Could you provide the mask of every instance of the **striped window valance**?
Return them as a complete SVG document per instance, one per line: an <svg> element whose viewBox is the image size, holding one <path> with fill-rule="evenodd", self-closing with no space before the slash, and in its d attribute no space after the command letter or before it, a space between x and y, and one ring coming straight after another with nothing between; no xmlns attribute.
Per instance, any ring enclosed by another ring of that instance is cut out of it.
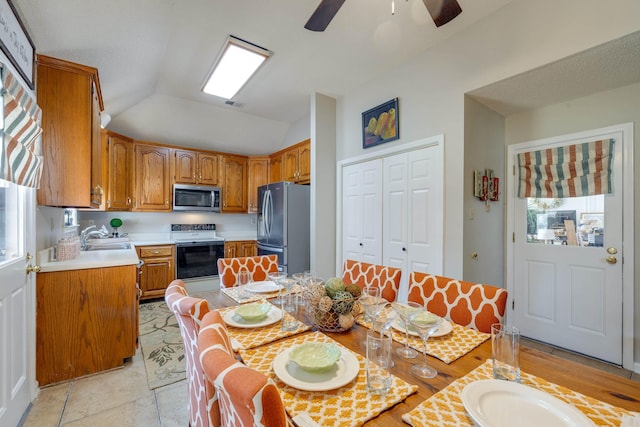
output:
<svg viewBox="0 0 640 427"><path fill-rule="evenodd" d="M612 193L612 181L613 139L601 140L517 154L518 172L518 197L557 198L586 196Z"/></svg>
<svg viewBox="0 0 640 427"><path fill-rule="evenodd" d="M42 170L41 147L41 111L34 98L28 94L18 79L5 64L0 63L0 96L3 102L3 114L0 118L0 125L2 133L2 149L0 153L0 179L12 182L18 185L36 188L39 187Z"/></svg>

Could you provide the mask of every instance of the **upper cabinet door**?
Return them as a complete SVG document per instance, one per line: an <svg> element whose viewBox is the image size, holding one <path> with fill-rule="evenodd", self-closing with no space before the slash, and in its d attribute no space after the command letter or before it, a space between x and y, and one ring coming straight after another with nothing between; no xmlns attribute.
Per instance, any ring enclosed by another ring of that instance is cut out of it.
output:
<svg viewBox="0 0 640 427"><path fill-rule="evenodd" d="M172 211L171 178L170 164L171 154L171 149L158 146L154 146L141 144L135 144L135 182L136 194L133 209L135 211L145 211L168 212Z"/></svg>
<svg viewBox="0 0 640 427"><path fill-rule="evenodd" d="M269 163L269 183L283 181L283 158L282 154L278 154L270 156Z"/></svg>
<svg viewBox="0 0 640 427"><path fill-rule="evenodd" d="M197 166L197 155L195 152L186 150L175 150L174 162L175 176L175 183L192 184L196 184Z"/></svg>
<svg viewBox="0 0 640 427"><path fill-rule="evenodd" d="M311 173L311 147L310 140L306 140L299 146L298 151L298 183L305 184L310 183Z"/></svg>
<svg viewBox="0 0 640 427"><path fill-rule="evenodd" d="M107 145L108 159L108 170L106 210L117 211L127 211L132 209L132 181L133 145L131 140L108 131L105 135Z"/></svg>
<svg viewBox="0 0 640 427"><path fill-rule="evenodd" d="M229 155L224 155L222 162L222 169L221 173L222 177L222 212L247 212L247 160L245 157Z"/></svg>
<svg viewBox="0 0 640 427"><path fill-rule="evenodd" d="M218 185L219 167L219 156L217 155L205 153L198 153L197 159L198 171L197 180L198 184L207 185Z"/></svg>

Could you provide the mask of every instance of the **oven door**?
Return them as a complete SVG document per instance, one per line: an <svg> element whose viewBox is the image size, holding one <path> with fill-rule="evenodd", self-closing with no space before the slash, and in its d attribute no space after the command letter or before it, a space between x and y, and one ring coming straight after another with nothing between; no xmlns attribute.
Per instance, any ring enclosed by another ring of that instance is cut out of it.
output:
<svg viewBox="0 0 640 427"><path fill-rule="evenodd" d="M276 255L278 258L278 271L287 273L287 248L283 247L271 246L258 243L257 247L259 256L266 255Z"/></svg>
<svg viewBox="0 0 640 427"><path fill-rule="evenodd" d="M224 257L224 242L215 241L217 242L182 242L176 244L176 277L179 279L185 279L218 276L217 259Z"/></svg>

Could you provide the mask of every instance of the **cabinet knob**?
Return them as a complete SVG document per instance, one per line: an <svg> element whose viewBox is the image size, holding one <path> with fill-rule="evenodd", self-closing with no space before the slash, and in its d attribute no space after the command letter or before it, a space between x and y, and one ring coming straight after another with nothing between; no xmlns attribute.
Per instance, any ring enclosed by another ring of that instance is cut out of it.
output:
<svg viewBox="0 0 640 427"><path fill-rule="evenodd" d="M127 206L131 205L131 198L129 197L127 197L126 202Z"/></svg>

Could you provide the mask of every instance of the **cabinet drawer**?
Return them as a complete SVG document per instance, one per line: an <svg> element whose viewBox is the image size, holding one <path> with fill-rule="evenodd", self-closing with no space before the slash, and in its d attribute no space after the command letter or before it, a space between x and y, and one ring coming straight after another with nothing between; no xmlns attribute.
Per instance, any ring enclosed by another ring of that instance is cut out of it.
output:
<svg viewBox="0 0 640 427"><path fill-rule="evenodd" d="M158 257L165 256L173 256L173 245L169 245L167 246L159 246L139 247L139 256L142 258Z"/></svg>

